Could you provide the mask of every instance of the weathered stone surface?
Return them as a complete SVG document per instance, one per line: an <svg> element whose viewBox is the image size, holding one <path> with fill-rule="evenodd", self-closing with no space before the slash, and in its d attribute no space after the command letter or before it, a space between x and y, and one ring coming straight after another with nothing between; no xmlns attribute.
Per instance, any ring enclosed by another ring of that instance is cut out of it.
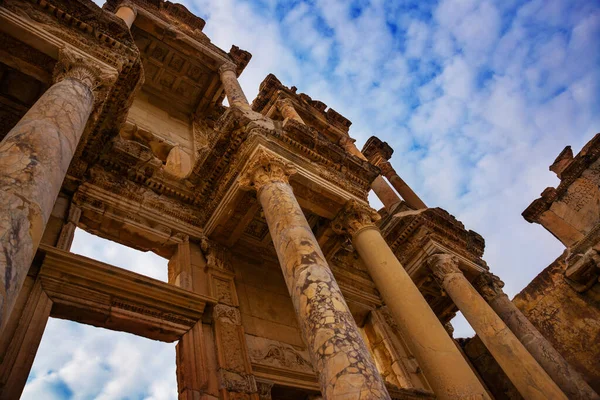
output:
<svg viewBox="0 0 600 400"><path fill-rule="evenodd" d="M580 374L571 366L567 362L533 325L514 304L502 290L503 282L499 278L488 272L483 272L474 282L474 286L529 352L549 375L558 385L569 399L596 399L600 398L584 380Z"/></svg>
<svg viewBox="0 0 600 400"><path fill-rule="evenodd" d="M439 321L374 224L378 216L370 207L350 200L333 222L334 231L352 237L353 245L364 262L385 301L425 374L428 381L436 395L442 399L464 398L469 399L489 399L488 395Z"/></svg>
<svg viewBox="0 0 600 400"><path fill-rule="evenodd" d="M597 284L591 289L584 293L578 293L564 280L565 266L564 254L544 270L524 289L513 299L514 303L531 322L574 368L583 374L584 378L596 392L600 392L600 367L598 363L598 356L600 352L600 344L596 339L600 334L600 309L599 305L600 291Z"/></svg>
<svg viewBox="0 0 600 400"><path fill-rule="evenodd" d="M282 159L263 150L254 156L241 179L241 184L257 190L284 275L314 367L319 375L321 390L325 398L380 399L389 398L383 382L365 345L347 305L310 228L288 182L288 176L294 173L294 169Z"/></svg>
<svg viewBox="0 0 600 400"><path fill-rule="evenodd" d="M522 344L471 285L459 268L457 257L449 254L436 254L429 257L427 262L435 277L454 302L516 387L523 396L528 399L568 399L544 370L528 352Z"/></svg>
<svg viewBox="0 0 600 400"><path fill-rule="evenodd" d="M85 65L79 63L71 69L58 72L58 83L50 87L0 143L0 248L0 275L2 282L0 297L0 327L4 326L41 238L73 155L91 112L94 101L93 89L97 84L98 77L93 69L86 69Z"/></svg>

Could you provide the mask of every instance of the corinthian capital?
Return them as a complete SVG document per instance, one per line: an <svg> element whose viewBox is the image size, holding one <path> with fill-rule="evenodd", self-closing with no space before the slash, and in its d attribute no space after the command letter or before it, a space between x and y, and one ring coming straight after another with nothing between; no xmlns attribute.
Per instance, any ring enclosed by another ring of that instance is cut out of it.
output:
<svg viewBox="0 0 600 400"><path fill-rule="evenodd" d="M263 150L259 150L253 157L239 177L238 180L241 187L247 190L255 190L258 192L267 184L277 182L289 183L289 177L297 172L293 165L282 158L270 152Z"/></svg>
<svg viewBox="0 0 600 400"><path fill-rule="evenodd" d="M234 63L230 62L226 62L219 67L219 74L223 74L225 72L230 71L228 72L233 72L237 74L237 67Z"/></svg>
<svg viewBox="0 0 600 400"><path fill-rule="evenodd" d="M473 282L473 285L478 292L489 302L499 295L503 294L504 281L503 283L498 276L486 271L480 274Z"/></svg>
<svg viewBox="0 0 600 400"><path fill-rule="evenodd" d="M349 200L333 220L331 227L337 234L354 236L354 235L366 228L376 228L375 223L377 221L381 218L377 212L366 204L353 200Z"/></svg>
<svg viewBox="0 0 600 400"><path fill-rule="evenodd" d="M438 254L434 254L430 256L426 259L426 264L431 270L433 274L435 279L441 284L446 276L450 274L462 274L459 268L459 261L457 257L453 255L445 253L440 253Z"/></svg>
<svg viewBox="0 0 600 400"><path fill-rule="evenodd" d="M118 74L116 70L104 67L96 61L88 57L82 55L67 47L64 47L59 50L59 56L53 74L53 82L57 83L66 79L73 79L82 83L95 93L100 89L112 86L116 81Z"/></svg>

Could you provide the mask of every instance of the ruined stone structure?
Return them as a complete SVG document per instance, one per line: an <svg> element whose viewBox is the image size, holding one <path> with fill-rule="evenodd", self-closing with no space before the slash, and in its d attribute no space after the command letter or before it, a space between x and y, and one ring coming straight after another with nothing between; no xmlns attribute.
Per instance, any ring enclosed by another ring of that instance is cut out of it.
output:
<svg viewBox="0 0 600 400"><path fill-rule="evenodd" d="M373 136L360 152L349 135L350 121L323 103L282 84L273 74L266 77L251 104L237 81L252 56L234 45L227 53L214 45L202 31L205 22L181 5L162 0L108 0L102 10L87 0L3 0L0 4L0 270L0 400L20 397L49 317L61 318L177 344L177 376L179 399L473 399L502 398L485 383L452 336L449 322L460 309L518 392L526 399L599 398L579 374L594 368L577 357L564 358L553 348L564 349L540 335L538 306L523 307L535 326L504 296L494 297L501 287L483 260L484 239L440 208L428 208L388 163L393 149ZM168 282L162 282L68 252L76 228L168 259ZM566 257L568 282L560 290L595 293L596 254L588 251L591 245ZM596 229L548 228L570 246ZM368 206L367 196L371 188L386 206L378 212ZM543 220L555 225L569 213L555 212ZM569 325L569 314L552 323ZM561 160L559 170L572 170ZM557 189L558 198L571 189Z"/></svg>

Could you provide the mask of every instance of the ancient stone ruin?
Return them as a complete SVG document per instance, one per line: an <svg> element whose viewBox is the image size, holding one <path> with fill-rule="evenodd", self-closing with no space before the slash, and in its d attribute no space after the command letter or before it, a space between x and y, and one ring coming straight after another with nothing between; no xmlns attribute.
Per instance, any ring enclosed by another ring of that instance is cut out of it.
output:
<svg viewBox="0 0 600 400"><path fill-rule="evenodd" d="M234 45L228 52L219 48L202 32L205 22L181 5L162 0L108 0L102 9L87 0L1 0L0 5L0 275L0 399L17 399L21 395L49 316L177 344L177 378L179 399L504 399L597 399L600 388L600 287L598 283L600 253L600 137L596 137L575 157L567 147L551 168L562 179L558 189L549 188L523 214L528 221L542 224L566 246L566 252L511 302L502 291L502 284L482 259L485 240L441 208L429 208L390 165L391 147L373 136L360 151L349 134L350 120L269 74L262 82L258 96L250 104L237 80L252 56ZM169 259L168 284L69 252L75 228ZM450 321L460 309L478 335L460 343L453 339ZM366 198L372 188L385 207L376 212Z"/></svg>

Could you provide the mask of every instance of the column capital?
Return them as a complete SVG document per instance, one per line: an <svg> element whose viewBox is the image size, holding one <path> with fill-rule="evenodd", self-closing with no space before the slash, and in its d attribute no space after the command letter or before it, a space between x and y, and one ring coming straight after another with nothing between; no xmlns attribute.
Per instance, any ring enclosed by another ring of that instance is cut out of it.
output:
<svg viewBox="0 0 600 400"><path fill-rule="evenodd" d="M263 150L259 150L248 163L238 179L240 186L246 190L256 190L258 193L266 184L277 182L281 182L289 184L289 177L297 172L294 165L273 153Z"/></svg>
<svg viewBox="0 0 600 400"><path fill-rule="evenodd" d="M67 79L73 79L78 81L90 89L96 95L103 89L111 86L116 82L118 75L117 70L110 70L104 67L98 62L75 51L68 47L64 47L59 50L58 59L53 72L53 82L57 83Z"/></svg>
<svg viewBox="0 0 600 400"><path fill-rule="evenodd" d="M444 281L445 277L451 274L462 274L462 272L459 268L459 261L457 257L451 254L445 253L439 253L429 256L426 260L427 265L433 273L434 277L440 284Z"/></svg>
<svg viewBox="0 0 600 400"><path fill-rule="evenodd" d="M136 6L132 1L128 0L122 0L115 8L115 12L116 12L121 8L126 7L130 9L134 12L134 13L137 18L138 11Z"/></svg>
<svg viewBox="0 0 600 400"><path fill-rule="evenodd" d="M394 152L387 142L384 142L375 136L373 136L368 139L363 148L362 152L367 158L371 162L376 165L377 165L381 162L389 160Z"/></svg>
<svg viewBox="0 0 600 400"><path fill-rule="evenodd" d="M349 200L342 209L336 216L332 222L331 226L333 231L338 234L343 235L355 236L356 234L365 229L377 229L375 222L381 218L377 212L366 204L353 200Z"/></svg>
<svg viewBox="0 0 600 400"><path fill-rule="evenodd" d="M230 62L224 62L219 68L219 74L223 74L225 72L233 72L237 74L237 67L234 63Z"/></svg>
<svg viewBox="0 0 600 400"><path fill-rule="evenodd" d="M385 160L383 160L376 164L376 166L380 168L382 174L387 177L393 174L396 174L396 172L389 161Z"/></svg>
<svg viewBox="0 0 600 400"><path fill-rule="evenodd" d="M276 103L276 106L279 108L286 106L289 106L294 107L294 103L293 102L290 98L284 97L285 98L278 99Z"/></svg>
<svg viewBox="0 0 600 400"><path fill-rule="evenodd" d="M474 287L482 296L487 302L491 301L499 295L504 293L502 289L504 286L504 282L497 276L488 271L483 271L472 283Z"/></svg>

